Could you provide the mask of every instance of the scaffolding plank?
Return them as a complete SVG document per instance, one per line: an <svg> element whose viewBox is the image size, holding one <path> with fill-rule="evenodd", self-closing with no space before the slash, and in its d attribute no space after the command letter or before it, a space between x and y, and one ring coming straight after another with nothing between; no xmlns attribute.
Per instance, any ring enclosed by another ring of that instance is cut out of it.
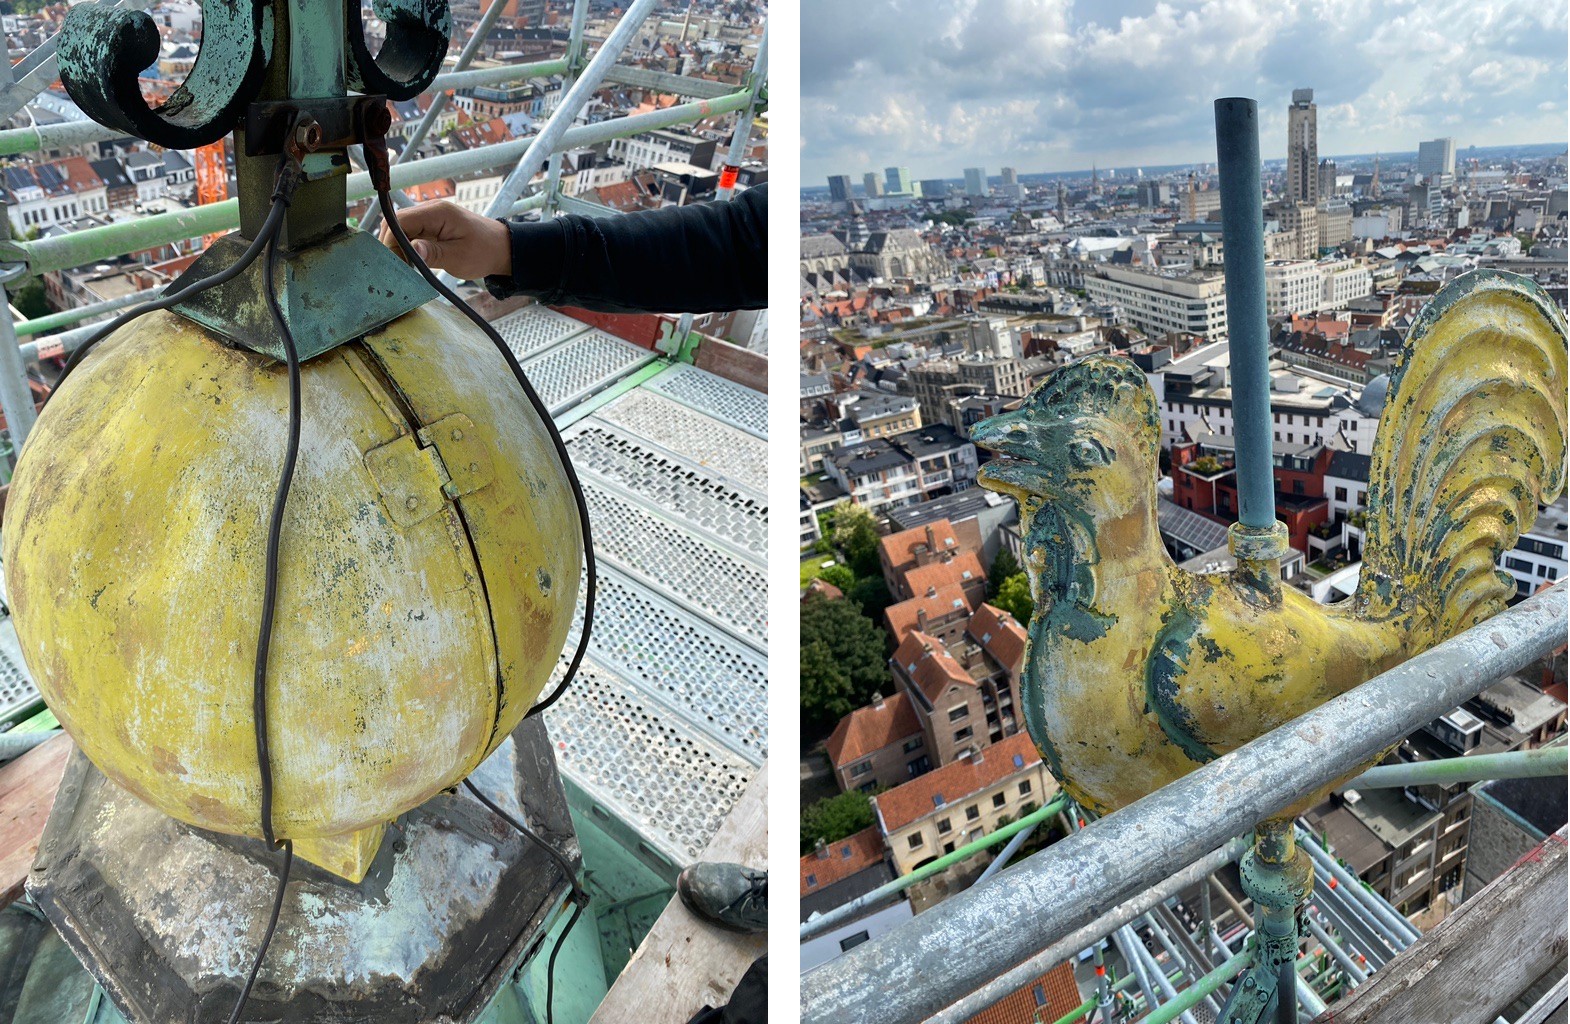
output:
<svg viewBox="0 0 1570 1024"><path fill-rule="evenodd" d="M561 772L607 813L634 829L650 847L679 867L695 860L756 772L754 767L655 705L620 673L588 657L562 698L545 713Z"/></svg>
<svg viewBox="0 0 1570 1024"><path fill-rule="evenodd" d="M643 387L619 397L597 412L597 417L642 437L684 458L723 479L762 495L767 494L767 446L764 440L750 433L708 417L695 417L689 408Z"/></svg>
<svg viewBox="0 0 1570 1024"><path fill-rule="evenodd" d="M73 744L67 735L59 735L0 767L0 908L21 895L23 884L36 856L43 830Z"/></svg>
<svg viewBox="0 0 1570 1024"><path fill-rule="evenodd" d="M655 353L600 331L591 331L564 341L523 363L522 368L552 416L556 416L656 358Z"/></svg>
<svg viewBox="0 0 1570 1024"><path fill-rule="evenodd" d="M767 396L717 375L687 364L678 364L645 385L648 389L721 421L746 431L762 439L767 439Z"/></svg>
<svg viewBox="0 0 1570 1024"><path fill-rule="evenodd" d="M590 480L583 480L583 490L591 516L597 553L656 591L686 606L762 651L767 648L766 576L759 568L726 553Z"/></svg>
<svg viewBox="0 0 1570 1024"><path fill-rule="evenodd" d="M499 318L492 325L507 343L516 358L521 362L568 338L582 333L589 329L587 325L542 305L534 304Z"/></svg>
<svg viewBox="0 0 1570 1024"><path fill-rule="evenodd" d="M576 470L589 473L633 498L638 504L679 522L700 536L718 538L763 566L767 555L767 502L760 496L738 490L702 467L696 467L639 437L591 417L561 432Z"/></svg>
<svg viewBox="0 0 1570 1024"><path fill-rule="evenodd" d="M694 727L755 765L761 764L767 752L766 660L746 645L729 638L723 631L708 629L692 615L608 565L600 570L595 629L589 648L596 661L609 666ZM581 630L582 592L573 637Z"/></svg>

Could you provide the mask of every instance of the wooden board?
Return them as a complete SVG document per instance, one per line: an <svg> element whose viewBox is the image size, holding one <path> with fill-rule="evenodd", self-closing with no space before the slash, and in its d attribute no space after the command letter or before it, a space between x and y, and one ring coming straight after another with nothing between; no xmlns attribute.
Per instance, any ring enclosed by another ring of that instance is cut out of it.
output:
<svg viewBox="0 0 1570 1024"><path fill-rule="evenodd" d="M1444 1021L1448 1024L1491 1024L1527 987L1551 969L1562 969L1567 949L1567 866L1566 829L1561 829L1384 967L1345 1000L1315 1018L1316 1024L1396 1024L1400 1022Z"/></svg>
<svg viewBox="0 0 1570 1024"><path fill-rule="evenodd" d="M70 738L62 734L0 767L0 906L5 906L18 897L35 858L39 844L72 744Z"/></svg>
<svg viewBox="0 0 1570 1024"><path fill-rule="evenodd" d="M673 898L612 986L589 1024L624 1024L630 1020L645 1024L685 1024L705 1005L723 1005L747 968L766 951L766 935L742 935L714 927L690 913L677 896ZM758 771L705 850L700 860L737 862L757 869L767 867L766 764Z"/></svg>

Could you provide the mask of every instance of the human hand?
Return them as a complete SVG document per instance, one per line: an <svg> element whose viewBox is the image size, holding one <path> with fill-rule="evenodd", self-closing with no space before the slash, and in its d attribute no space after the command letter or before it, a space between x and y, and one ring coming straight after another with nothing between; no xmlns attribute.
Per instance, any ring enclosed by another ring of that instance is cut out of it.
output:
<svg viewBox="0 0 1570 1024"><path fill-rule="evenodd" d="M491 275L510 276L512 271L510 232L502 222L469 211L449 201L433 200L397 212L397 220L420 258L434 270L445 271L462 280L478 280ZM380 231L380 240L402 258L403 253L385 222Z"/></svg>

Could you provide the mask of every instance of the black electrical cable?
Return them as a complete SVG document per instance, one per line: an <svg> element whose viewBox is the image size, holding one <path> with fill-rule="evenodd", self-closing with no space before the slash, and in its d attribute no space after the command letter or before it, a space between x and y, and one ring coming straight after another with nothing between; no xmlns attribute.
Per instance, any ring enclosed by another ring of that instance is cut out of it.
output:
<svg viewBox="0 0 1570 1024"><path fill-rule="evenodd" d="M469 779L464 779L464 785L482 804L516 830L524 837L538 846L555 860L572 888L574 909L566 925L558 936L547 964L546 1024L554 1024L553 1012L555 964L562 947L588 902L588 896L581 887L569 861L557 850L536 833L485 796Z"/></svg>
<svg viewBox="0 0 1570 1024"><path fill-rule="evenodd" d="M265 553L264 587L253 679L253 720L261 783L260 814L264 839L270 849L279 846L273 831L273 783L271 758L267 730L267 677L278 588L280 542L285 512L298 457L301 429L301 374L297 345L279 306L275 283L282 210L288 206L296 180L291 165L282 168L272 203L279 216L266 242L266 257L263 273L263 292L275 327L284 348L289 390L288 435L284 460L269 519ZM292 840L284 839L281 844L284 855L269 923L227 1024L238 1023L269 947L280 913L292 865Z"/></svg>
<svg viewBox="0 0 1570 1024"><path fill-rule="evenodd" d="M245 271L254 261L280 229L288 201L283 196L275 196L267 216L250 245L235 262L225 269L193 282L177 291L139 305L110 321L84 341L68 358L54 384L49 397L58 392L67 377L96 345L110 334L144 314L167 309L203 291L226 283Z"/></svg>
<svg viewBox="0 0 1570 1024"><path fill-rule="evenodd" d="M485 333L506 361L514 376L548 431L572 490L580 520L586 569L584 617L577 647L559 684L545 699L534 704L524 717L532 717L546 710L560 698L576 675L586 653L591 633L597 590L597 566L591 534L591 523L585 497L564 443L550 414L529 381L509 346L490 324L450 289L440 281L420 257L399 223L394 204L388 190L379 188L377 194L387 225L408 261L434 289Z"/></svg>

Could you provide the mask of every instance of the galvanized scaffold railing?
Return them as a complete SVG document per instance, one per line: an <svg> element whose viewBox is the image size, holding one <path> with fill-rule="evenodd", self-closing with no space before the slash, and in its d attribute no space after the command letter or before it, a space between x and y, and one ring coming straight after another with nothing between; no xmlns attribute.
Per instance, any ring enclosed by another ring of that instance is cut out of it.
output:
<svg viewBox="0 0 1570 1024"><path fill-rule="evenodd" d="M445 178L507 168L504 184L487 211L487 216L511 216L534 210L548 214L561 209L600 216L615 215L616 211L561 195L560 153L730 113L738 114L728 158L737 163L749 144L754 120L766 105L766 27L752 69L740 86L616 64L642 24L657 6L657 0L635 0L591 58L586 60L588 0L575 0L567 51L561 58L473 70L467 69L506 2L491 0L451 71L437 76L431 87L434 100L411 131L408 143L390 173L396 202L409 187ZM25 279L234 229L240 224L239 201L233 200L146 216L34 241L13 240L0 202L0 285L12 286ZM451 90L520 81L553 75L567 75L570 86L538 133L522 139L424 158L411 157L441 117ZM60 330L152 298L154 289L22 321L14 321L8 303L0 303L0 412L4 412L14 455L22 447L35 419L34 402L25 369L30 360L68 355L97 329L91 326ZM108 141L124 134L90 121L0 130L0 157ZM573 125L585 105L606 81L687 97L686 102L650 112ZM14 113L38 96L52 80L52 37L14 67L12 83L0 90L0 109ZM346 197L352 202L375 196L368 172L349 174ZM524 194L548 160L552 162L544 183ZM734 182L734 165L726 164L721 182ZM380 212L370 208L367 227L373 227Z"/></svg>
<svg viewBox="0 0 1570 1024"><path fill-rule="evenodd" d="M1565 645L1570 586L1563 581L1054 844L1026 860L806 974L801 981L805 1024L916 1024L923 1021L960 1022L1150 911L1245 852L1254 825L1305 795L1327 787L1422 726ZM1308 851L1321 875L1337 878L1339 896L1356 900L1361 916L1321 898L1323 885L1316 885L1316 912L1344 935L1356 935L1364 955L1384 963L1416 938L1416 931L1299 831L1299 848ZM1249 957L1239 953L1164 1002L1152 992L1152 1021L1172 1020L1246 968ZM1390 766L1373 784L1430 781L1437 771L1453 781L1496 771L1499 766L1402 766ZM1547 752L1508 763L1544 762L1530 771L1562 769L1564 755ZM1316 1011L1317 996L1307 996L1301 1005ZM1311 915L1309 929L1325 927ZM1347 957L1356 972L1369 970Z"/></svg>

